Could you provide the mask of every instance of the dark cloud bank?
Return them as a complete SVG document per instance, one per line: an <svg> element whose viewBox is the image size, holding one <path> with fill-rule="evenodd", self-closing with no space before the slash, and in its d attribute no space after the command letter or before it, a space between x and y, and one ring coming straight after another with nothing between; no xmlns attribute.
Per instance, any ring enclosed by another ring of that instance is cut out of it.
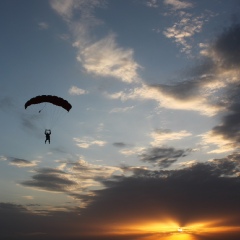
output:
<svg viewBox="0 0 240 240"><path fill-rule="evenodd" d="M90 197L92 201L85 209L71 209L67 212L53 211L46 215L40 215L29 211L26 207L9 203L0 203L0 224L1 228L0 235L0 239L52 239L126 239L131 240L136 239L142 239L143 235L122 235L121 237L112 235L104 237L104 233L110 231L113 226L133 224L152 221L157 222L161 222L167 217L179 223L179 226L186 226L194 222L199 222L210 220L223 219L222 226L240 226L240 178L237 174L240 166L240 156L237 154L232 154L226 158L217 160L207 163L199 163L185 169L168 171L166 170L150 171L137 168L135 169L131 168L134 174L130 177L116 177L115 179L104 181L106 188L102 190L95 191L96 197ZM207 236L195 235L196 239L218 239L225 240L227 236L222 234L213 238L207 238ZM226 239L237 240L240 236L240 232L231 235L229 232ZM160 240L162 235L158 233ZM90 236L95 233L97 236Z"/></svg>

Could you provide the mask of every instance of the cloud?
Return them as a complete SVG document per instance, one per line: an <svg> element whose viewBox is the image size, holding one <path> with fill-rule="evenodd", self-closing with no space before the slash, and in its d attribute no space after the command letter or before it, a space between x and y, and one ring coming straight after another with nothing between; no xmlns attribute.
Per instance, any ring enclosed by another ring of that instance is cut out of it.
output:
<svg viewBox="0 0 240 240"><path fill-rule="evenodd" d="M0 161L6 161L7 159L8 158L4 156L0 156Z"/></svg>
<svg viewBox="0 0 240 240"><path fill-rule="evenodd" d="M157 0L148 0L146 3L147 6L153 8L158 8L158 5Z"/></svg>
<svg viewBox="0 0 240 240"><path fill-rule="evenodd" d="M176 226L187 226L198 222L204 225L218 220L214 225L220 227L226 225L231 226L231 220L238 224L240 220L238 214L239 210L239 206L238 202L239 198L237 191L239 184L238 178L234 177L232 178L220 177L226 173L231 174L236 169L236 165L230 163L225 159L219 159L213 163L195 164L190 167L181 170L163 171L152 171L141 169L137 171L130 177L124 177L114 181L105 181L107 188L100 191L91 205L87 208L83 210L82 215L87 222L93 220L96 225L104 224L107 228L115 228L115 231L119 230L139 228L150 226L154 223L159 226L157 232L161 233L161 224L167 223L166 219L176 221ZM200 234L199 239L202 239L200 230L192 234ZM112 227L112 219L115 219L115 223ZM207 226L203 226L203 230Z"/></svg>
<svg viewBox="0 0 240 240"><path fill-rule="evenodd" d="M139 156L141 161L150 163L154 166L157 166L161 168L167 168L175 162L180 158L187 156L190 151L190 149L186 150L177 150L173 148L169 147L155 147L148 149L143 153L140 155Z"/></svg>
<svg viewBox="0 0 240 240"><path fill-rule="evenodd" d="M80 175L79 178L81 181L85 179L86 180L87 179L100 182L101 179L105 179L110 178L117 172L121 171L120 168L116 167L108 166L97 165L88 163L87 162L83 160L78 160L80 161L71 164L71 168L68 170L72 173L76 174L77 175L75 176ZM100 183L96 184L99 185L99 184Z"/></svg>
<svg viewBox="0 0 240 240"><path fill-rule="evenodd" d="M49 27L48 23L44 22L39 22L38 25L41 30L45 30L49 28Z"/></svg>
<svg viewBox="0 0 240 240"><path fill-rule="evenodd" d="M220 113L224 113L233 114L237 116L238 112L238 107L236 107L240 100L239 95L240 91L239 84L240 77L239 68L240 63L237 54L233 49L238 49L237 45L240 41L239 30L239 24L235 24L227 28L210 43L201 45L202 49L202 57L201 62L181 75L182 80L171 84L151 84L153 85L142 84L132 89L113 93L105 93L105 96L111 99L120 99L124 101L131 99L138 100L152 100L157 102L159 106L168 109L196 111L203 115L211 117ZM225 117L224 121L230 122Z"/></svg>
<svg viewBox="0 0 240 240"><path fill-rule="evenodd" d="M138 155L142 153L145 149L145 147L138 146L138 147L125 148L120 150L120 153L126 156Z"/></svg>
<svg viewBox="0 0 240 240"><path fill-rule="evenodd" d="M215 57L216 57L218 61L221 66L222 67L226 69L231 68L238 68L240 64L240 57L238 53L240 49L239 38L240 40L240 25L238 24L234 24L227 29L221 34L213 45L212 50L216 55Z"/></svg>
<svg viewBox="0 0 240 240"><path fill-rule="evenodd" d="M205 91L204 86L201 86L201 81L198 82L194 81L185 81L183 82L172 85L154 84L156 85L147 85L143 84L142 86L131 89L127 92L123 92L123 91L111 94L105 93L105 97L112 99L120 99L124 101L131 99L140 100L152 100L158 102L159 106L167 109L184 110L195 111L199 112L203 115L212 116L219 112L223 106L210 104L208 101L209 92Z"/></svg>
<svg viewBox="0 0 240 240"><path fill-rule="evenodd" d="M168 38L173 39L176 44L181 46L181 52L183 52L187 54L191 54L192 47L192 43L188 40L192 40L192 37L197 33L201 32L203 27L204 23L208 21L209 17L213 15L207 14L203 14L199 16L194 16L190 13L182 12L181 16L179 21L174 23L175 24L171 27L166 28L163 32L164 35Z"/></svg>
<svg viewBox="0 0 240 240"><path fill-rule="evenodd" d="M218 149L217 149L211 152L214 153L218 153L236 150L237 149L239 148L240 139L239 135L240 131L240 124L239 120L240 114L240 106L239 104L235 104L228 110L230 110L228 114L223 117L221 123L213 128L212 130L204 135L203 134L203 139L206 144L213 144L218 146Z"/></svg>
<svg viewBox="0 0 240 240"><path fill-rule="evenodd" d="M114 144L113 142L113 146L115 146L121 148L128 146L129 145L122 142L115 142Z"/></svg>
<svg viewBox="0 0 240 240"><path fill-rule="evenodd" d="M150 134L150 135L153 139L153 141L151 143L152 146L158 146L162 144L167 141L175 140L179 140L186 137L191 136L192 134L184 130L179 132L172 132L171 130L167 129L156 129L155 131Z"/></svg>
<svg viewBox="0 0 240 240"><path fill-rule="evenodd" d="M120 47L117 43L115 34L108 34L101 39L97 39L91 36L91 33L94 28L105 24L94 16L94 9L101 7L105 7L106 5L105 1L100 1L96 0L88 1L84 0L80 1L60 1L52 0L51 3L52 8L68 23L69 28L74 40L73 47L75 47L77 51L77 60L82 66L85 71L91 74L103 77L112 77L124 82L129 83L140 81L137 71L140 67L134 59L133 56L134 53L132 49Z"/></svg>
<svg viewBox="0 0 240 240"><path fill-rule="evenodd" d="M8 158L10 162L10 165L16 166L21 168L22 167L32 167L37 166L37 165L39 161L35 160L35 161L24 160L26 159L12 158L13 157L9 158Z"/></svg>
<svg viewBox="0 0 240 240"><path fill-rule="evenodd" d="M110 113L117 113L122 112L120 113L125 112L126 112L131 110L135 107L133 106L129 107L121 108L115 108L110 111Z"/></svg>
<svg viewBox="0 0 240 240"><path fill-rule="evenodd" d="M97 239L140 239L144 237L155 238L173 237L179 226L185 229L189 237L193 236L197 239L228 239L237 240L239 236L239 227L240 221L239 214L240 208L239 203L240 199L239 190L239 154L235 153L221 159L217 159L204 163L196 163L178 170L150 170L142 168L126 168L133 173L128 177L120 175L114 177L111 175L114 169L95 168L83 162L71 163L76 175L86 177L89 167L94 170L91 177L95 176L100 171L100 179L105 188L93 190L92 196L86 196L85 201L91 197L91 203L83 209L69 206L63 206L46 211L42 205L38 212L33 212L21 205L6 203L0 203L0 222L1 226L0 237L5 239L33 239L33 234L44 234L44 239L71 239L82 238L90 240ZM61 171L46 169L42 173L61 173ZM166 227L170 221L173 227L166 234ZM38 214L45 210L45 214ZM75 193L76 198L80 196ZM159 227L154 229L154 225Z"/></svg>
<svg viewBox="0 0 240 240"><path fill-rule="evenodd" d="M239 74L240 59L237 53L240 46L240 36L239 32L240 26L239 24L235 24L227 28L211 43L207 45L204 51L204 56L205 56L212 61L211 68L203 68L206 74L214 68L215 73L214 76L217 80L212 86L212 95L218 103L219 107L221 105L225 110L220 123L209 132L203 135L203 140L207 143L218 145L218 149L212 150L211 153L217 153L236 150L239 146L239 132L240 126L238 121L240 114L240 100L239 96L240 90L240 72ZM210 82L214 83L215 82L210 79Z"/></svg>
<svg viewBox="0 0 240 240"><path fill-rule="evenodd" d="M59 1L55 0L51 0L53 1L50 1L52 7L56 12L57 10L57 13L63 16L65 16L69 18L70 16L71 18L73 7L74 9L74 1L72 0L67 1L61 0Z"/></svg>
<svg viewBox="0 0 240 240"><path fill-rule="evenodd" d="M164 0L164 4L168 5L172 5L170 6L175 10L183 9L188 8L194 7L193 6L193 4L189 2L185 1L175 0Z"/></svg>
<svg viewBox="0 0 240 240"><path fill-rule="evenodd" d="M105 1L97 0L82 0L78 1L72 0L64 1L66 0L50 0L51 7L60 15L67 21L70 21L74 16L74 12L81 11L83 17L92 18L93 18L93 16L94 8L98 7L102 7L105 6Z"/></svg>
<svg viewBox="0 0 240 240"><path fill-rule="evenodd" d="M100 76L107 77L113 77L127 83L130 83L139 81L139 77L137 73L137 70L140 66L134 61L133 56L133 50L129 49L125 49L118 46L117 45L114 34L111 34L106 37L92 44L87 46L83 50L80 45L78 41L73 45L79 49L77 58L87 72L95 74Z"/></svg>
<svg viewBox="0 0 240 240"><path fill-rule="evenodd" d="M35 170L33 175L30 180L27 180L20 182L21 186L30 187L36 190L47 191L55 193L64 193L76 200L81 200L81 206L84 207L87 205L92 198L93 194L93 189L101 189L105 187L101 182L105 179L109 178L109 179L122 173L121 168L116 167L91 164L82 159L75 162L65 161L57 161L61 164L56 168L39 168Z"/></svg>
<svg viewBox="0 0 240 240"><path fill-rule="evenodd" d="M68 190L69 189L77 184L76 182L70 179L68 175L64 172L60 170L47 168L37 169L35 175L33 175L31 180L29 180L21 182L21 185L38 189L41 189L46 191L61 192L67 192Z"/></svg>
<svg viewBox="0 0 240 240"><path fill-rule="evenodd" d="M76 143L77 146L81 148L88 148L94 145L100 146L101 147L105 146L107 142L102 140L97 140L87 137L85 137L81 139L79 138L75 138L73 139Z"/></svg>
<svg viewBox="0 0 240 240"><path fill-rule="evenodd" d="M82 89L75 86L71 86L71 87L68 92L69 92L70 95L81 95L89 93L87 91Z"/></svg>
<svg viewBox="0 0 240 240"><path fill-rule="evenodd" d="M212 149L212 150L209 150L208 153L218 153L216 154L223 153L232 152L237 146L234 141L234 139L229 139L225 138L223 133L219 133L221 132L219 131L214 130L218 127L214 127L214 129L204 134L200 135L201 139L202 138L201 142L202 142L201 144L208 149ZM215 148L213 149L211 148Z"/></svg>

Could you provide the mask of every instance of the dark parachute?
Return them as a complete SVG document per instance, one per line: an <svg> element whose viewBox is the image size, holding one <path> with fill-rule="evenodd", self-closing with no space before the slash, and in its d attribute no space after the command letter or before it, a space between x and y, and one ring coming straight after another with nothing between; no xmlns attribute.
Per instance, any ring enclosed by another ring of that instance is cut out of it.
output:
<svg viewBox="0 0 240 240"><path fill-rule="evenodd" d="M62 98L57 96L49 95L40 95L32 98L27 101L24 106L25 106L26 112L31 120L35 125L40 127L42 129L51 129L56 126L65 115L71 110L72 106L69 102Z"/></svg>
<svg viewBox="0 0 240 240"><path fill-rule="evenodd" d="M40 95L42 96L37 96L33 98L32 98L25 103L25 109L29 106L33 104L46 103L51 103L57 106L59 106L63 108L69 112L72 107L72 105L67 101L62 98L58 97L59 96L45 95Z"/></svg>

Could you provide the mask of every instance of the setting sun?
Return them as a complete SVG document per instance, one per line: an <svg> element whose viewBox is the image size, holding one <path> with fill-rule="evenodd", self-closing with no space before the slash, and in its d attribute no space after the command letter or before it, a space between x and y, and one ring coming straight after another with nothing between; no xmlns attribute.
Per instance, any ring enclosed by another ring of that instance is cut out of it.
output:
<svg viewBox="0 0 240 240"><path fill-rule="evenodd" d="M139 234L139 236L144 235L144 236L149 235L143 239L152 240L195 240L202 239L203 236L211 237L215 236L219 236L219 234L227 234L231 232L240 232L240 227L232 227L228 226L228 227L224 226L224 220L214 220L199 222L190 223L182 226L176 221L170 219L160 222L149 222L144 224L125 226L121 226L119 230L114 233L117 234Z"/></svg>

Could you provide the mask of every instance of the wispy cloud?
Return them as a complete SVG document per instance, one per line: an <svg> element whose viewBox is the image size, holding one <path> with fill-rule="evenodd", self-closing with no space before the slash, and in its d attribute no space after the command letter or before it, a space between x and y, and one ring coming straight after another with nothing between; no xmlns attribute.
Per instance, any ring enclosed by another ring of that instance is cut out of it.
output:
<svg viewBox="0 0 240 240"><path fill-rule="evenodd" d="M180 20L177 22L175 22L173 26L166 28L163 32L164 35L168 38L173 39L173 40L177 45L181 46L181 52L183 52L187 54L191 54L192 46L191 40L194 35L201 32L204 24L209 18L209 14L203 14L199 16L194 16L190 13L182 12L180 16Z"/></svg>
<svg viewBox="0 0 240 240"><path fill-rule="evenodd" d="M134 156L134 155L136 156L140 154L142 154L145 149L145 147L138 146L136 147L130 147L122 149L119 151L120 153L126 156Z"/></svg>
<svg viewBox="0 0 240 240"><path fill-rule="evenodd" d="M111 34L106 37L94 43L83 48L81 46L81 42L75 42L74 45L78 50L78 54L77 59L82 65L87 72L95 74L100 76L107 77L113 77L122 81L128 83L139 81L139 77L137 71L140 66L134 61L133 56L133 49L125 49L118 46L114 35Z"/></svg>
<svg viewBox="0 0 240 240"><path fill-rule="evenodd" d="M157 8L158 6L158 1L156 0L148 0L146 3L146 4L148 7Z"/></svg>
<svg viewBox="0 0 240 240"><path fill-rule="evenodd" d="M183 9L188 8L194 7L193 6L193 4L192 3L187 1L173 0L164 0L164 4L169 5L175 10Z"/></svg>
<svg viewBox="0 0 240 240"><path fill-rule="evenodd" d="M0 161L6 161L7 159L8 158L4 156L0 156Z"/></svg>
<svg viewBox="0 0 240 240"><path fill-rule="evenodd" d="M10 161L10 165L16 166L21 168L24 167L33 167L38 165L39 161L37 160L30 161L28 160L16 158L13 158L11 157L7 159Z"/></svg>
<svg viewBox="0 0 240 240"><path fill-rule="evenodd" d="M75 138L73 139L77 146L81 148L88 148L94 145L101 147L103 147L107 142L102 140L94 139L89 137L85 137L83 138Z"/></svg>
<svg viewBox="0 0 240 240"><path fill-rule="evenodd" d="M81 95L89 93L87 91L82 89L75 86L71 86L71 87L68 92L69 92L70 95Z"/></svg>
<svg viewBox="0 0 240 240"><path fill-rule="evenodd" d="M72 35L75 40L73 44L77 51L77 60L88 73L104 77L112 77L124 82L128 83L140 81L137 71L140 67L133 57L134 53L132 49L123 48L117 44L116 37L114 34L108 34L101 39L97 40L90 36L92 29L103 24L103 22L94 16L94 9L98 7L106 7L105 1L94 0L88 1L84 0L80 1L60 1L52 0L51 3L52 8L66 20ZM77 11L81 11L80 18L76 19L74 15Z"/></svg>
<svg viewBox="0 0 240 240"><path fill-rule="evenodd" d="M49 24L45 22L39 22L38 25L41 30L45 30L49 28Z"/></svg>
<svg viewBox="0 0 240 240"><path fill-rule="evenodd" d="M135 107L133 106L129 107L121 108L115 108L110 111L110 113L120 113L130 111Z"/></svg>
<svg viewBox="0 0 240 240"><path fill-rule="evenodd" d="M116 93L110 94L105 93L106 97L113 99L120 99L124 101L129 99L142 100L153 100L159 103L159 106L165 108L169 109L184 110L197 111L204 115L210 116L214 115L221 110L221 106L213 105L209 104L208 99L208 93L203 91L205 89L190 87L192 83L186 84L186 82L170 86L164 85L157 85L151 86L142 84L142 86L129 90L131 91L125 92L121 91ZM203 95L199 95L201 91Z"/></svg>
<svg viewBox="0 0 240 240"><path fill-rule="evenodd" d="M184 130L177 132L172 132L171 130L167 129L156 129L154 132L150 133L150 135L153 139L153 141L151 143L152 146L158 146L163 144L169 141L175 140L179 140L181 139L192 135L191 133Z"/></svg>

